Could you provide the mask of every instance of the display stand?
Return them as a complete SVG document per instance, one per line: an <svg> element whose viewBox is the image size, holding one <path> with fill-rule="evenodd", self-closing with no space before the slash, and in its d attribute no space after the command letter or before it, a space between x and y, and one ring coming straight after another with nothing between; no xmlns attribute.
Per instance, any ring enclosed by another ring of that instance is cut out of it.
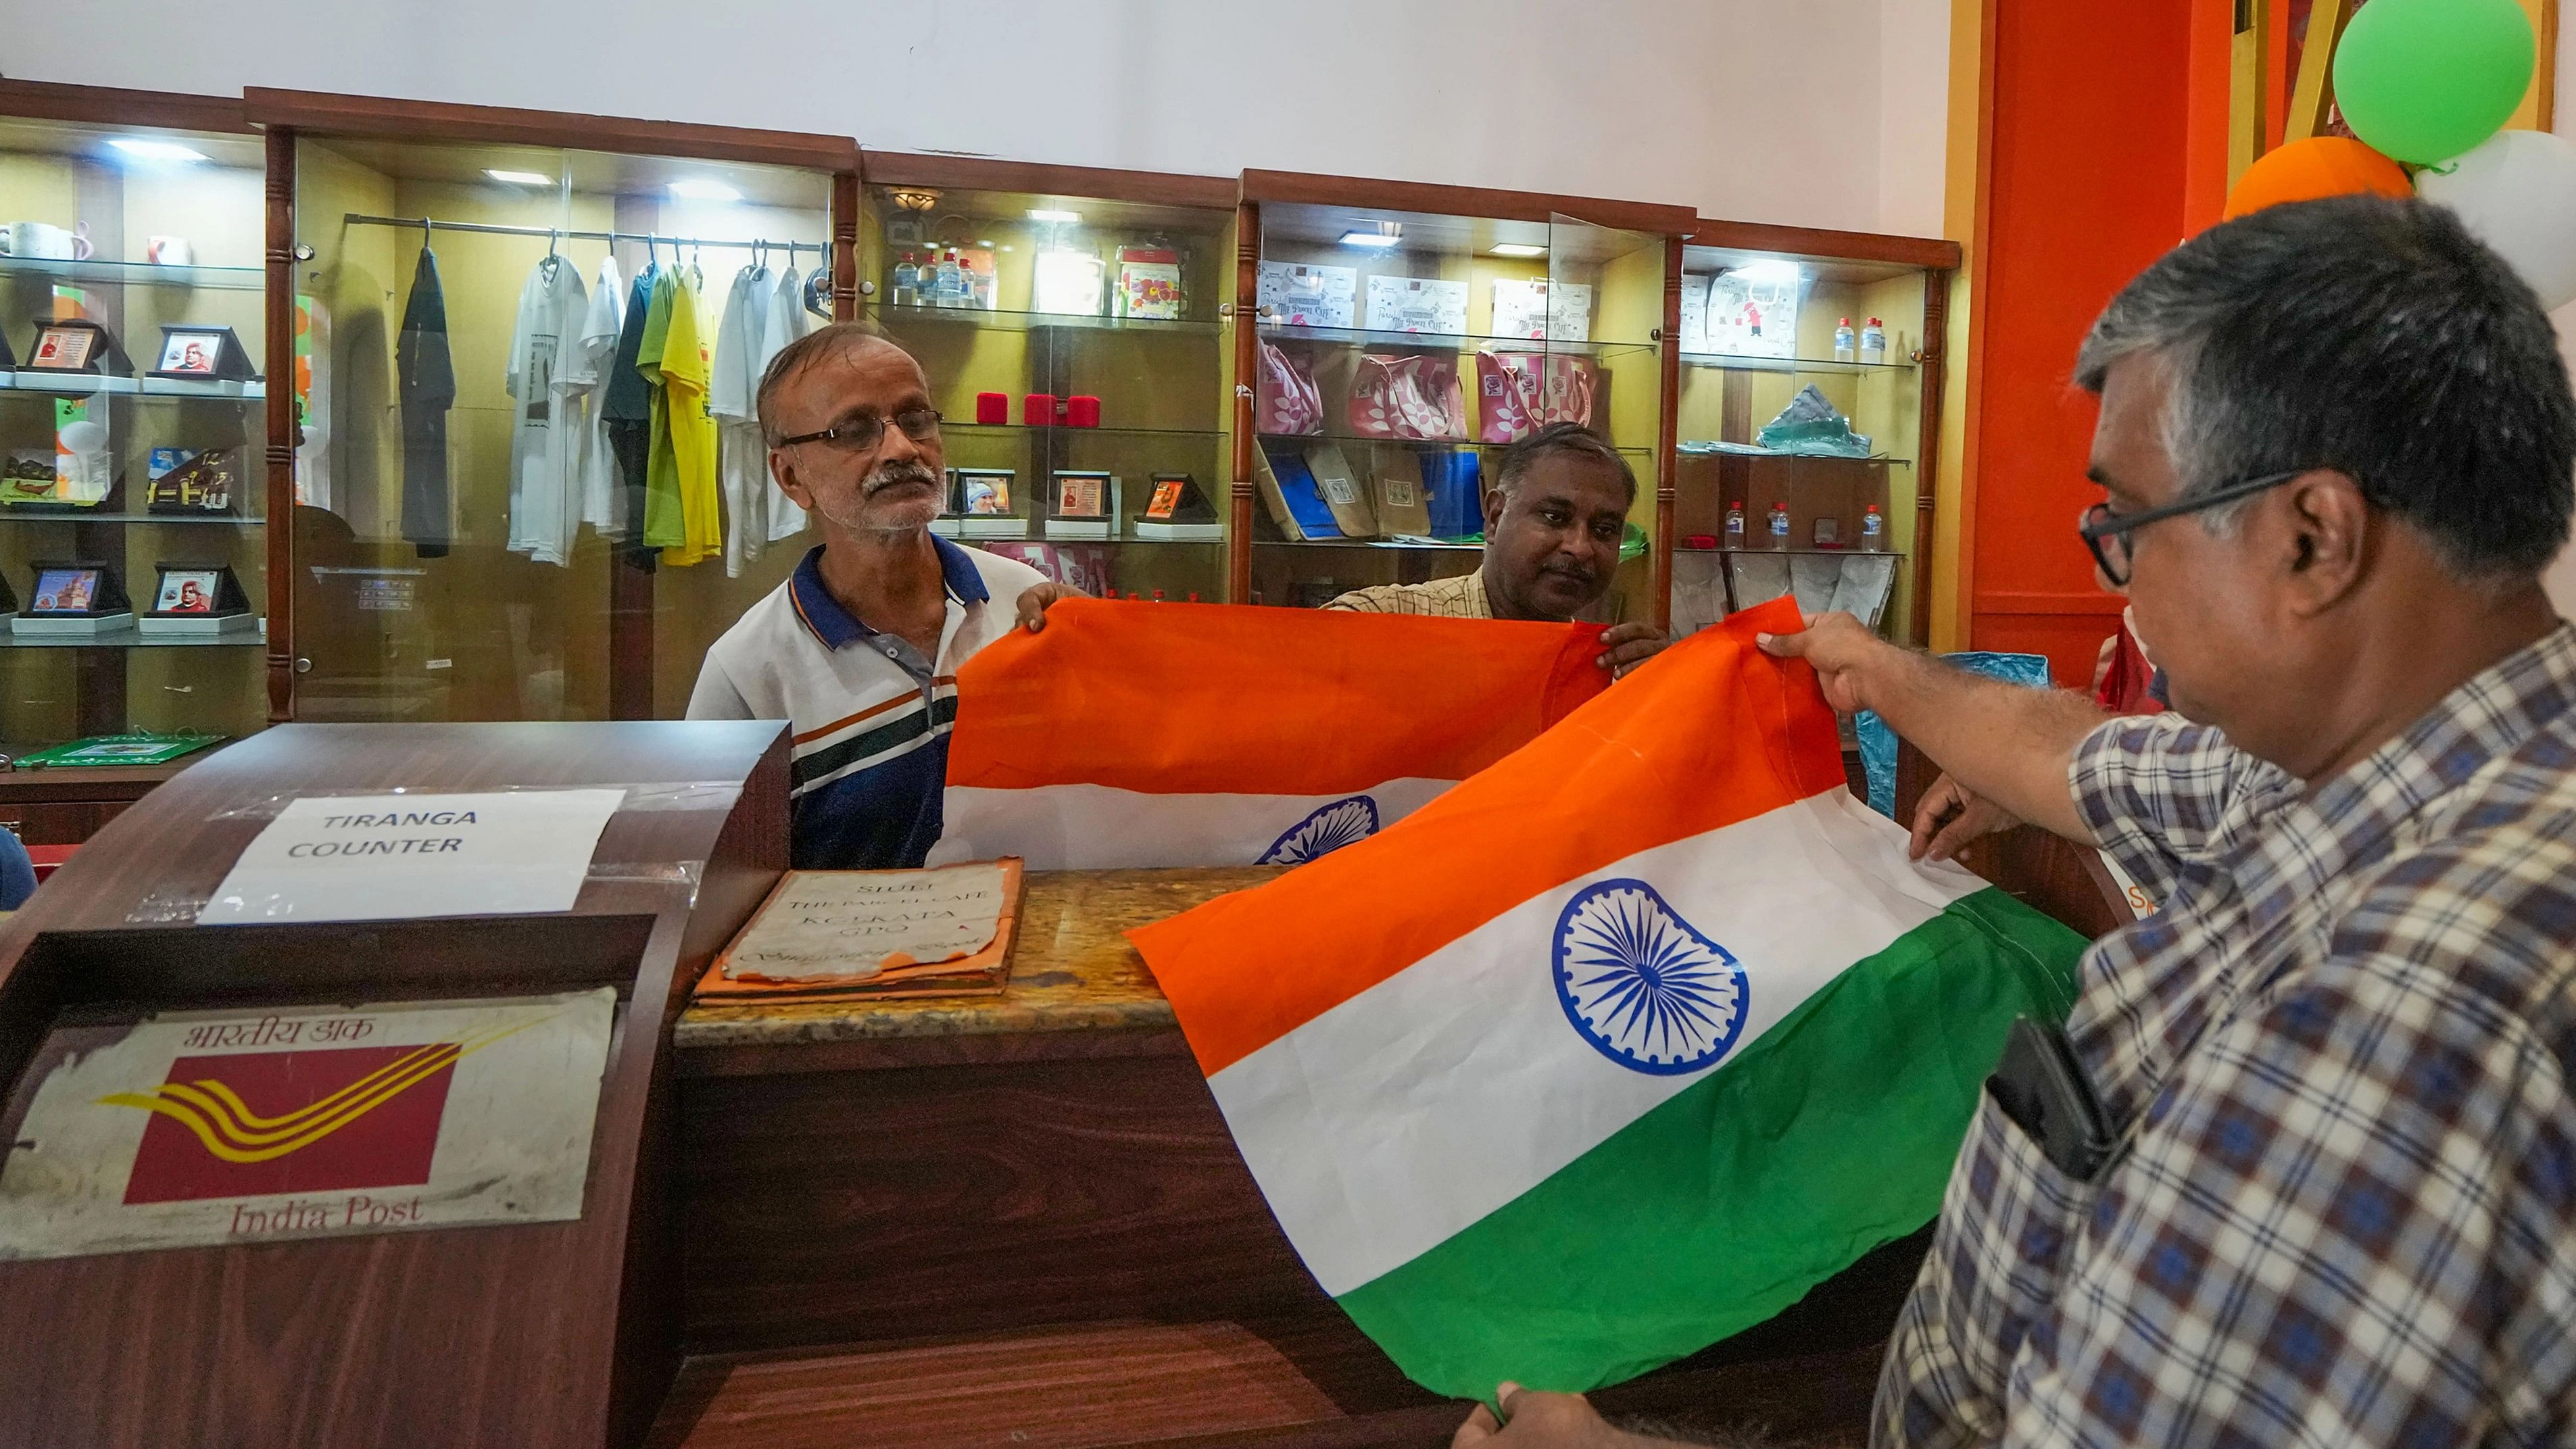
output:
<svg viewBox="0 0 2576 1449"><path fill-rule="evenodd" d="M175 1010L292 1011L301 1007L521 998L613 988L616 1000L577 1219L450 1229L429 1228L0 1262L0 1358L11 1365L12 1392L0 1398L0 1442L54 1445L627 1445L641 1438L676 1365L675 1223L669 1216L668 1024L690 984L775 883L785 865L787 736L774 723L284 726L197 763L102 831L0 930L0 1082L18 1111L55 1032ZM561 914L201 927L189 923L244 850L291 798L393 791L548 790L606 786L626 791L599 837L573 910Z"/></svg>

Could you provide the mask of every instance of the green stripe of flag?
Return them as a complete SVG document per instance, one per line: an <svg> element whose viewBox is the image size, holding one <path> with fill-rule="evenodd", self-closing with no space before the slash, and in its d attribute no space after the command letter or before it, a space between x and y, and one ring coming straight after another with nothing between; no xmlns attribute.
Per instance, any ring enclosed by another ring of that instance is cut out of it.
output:
<svg viewBox="0 0 2576 1449"><path fill-rule="evenodd" d="M1630 1378L1765 1321L1874 1247L1914 1231L1936 1216L1953 1160L2010 1022L2019 1014L2061 1021L2071 1004L2082 937L1992 888L1967 897L1829 983L1735 1058L1535 1187L1417 1258L1339 1298L1340 1306L1416 1381L1440 1394L1481 1399L1505 1378L1535 1387L1578 1392Z"/></svg>

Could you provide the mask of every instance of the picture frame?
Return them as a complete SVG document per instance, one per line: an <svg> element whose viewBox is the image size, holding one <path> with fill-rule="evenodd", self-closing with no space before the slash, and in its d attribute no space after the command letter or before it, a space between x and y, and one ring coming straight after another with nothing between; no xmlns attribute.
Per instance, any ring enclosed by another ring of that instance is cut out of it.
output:
<svg viewBox="0 0 2576 1449"><path fill-rule="evenodd" d="M1215 517L1213 508L1207 503L1192 474L1185 472L1158 472L1150 475L1150 489L1145 507L1137 516L1139 521L1162 523L1213 522Z"/></svg>
<svg viewBox="0 0 2576 1449"><path fill-rule="evenodd" d="M241 485L246 473L238 449L190 449L163 447L150 450L147 466L146 511L152 514L198 516L231 514L244 491Z"/></svg>
<svg viewBox="0 0 2576 1449"><path fill-rule="evenodd" d="M176 616L215 614L221 593L224 570L220 567L172 567L164 564L159 571L152 613Z"/></svg>
<svg viewBox="0 0 2576 1449"><path fill-rule="evenodd" d="M157 365L147 374L154 378L179 381L248 381L257 375L234 329L224 324L165 323Z"/></svg>
<svg viewBox="0 0 2576 1449"><path fill-rule="evenodd" d="M113 333L101 324L86 318L39 320L28 359L17 370L33 373L129 376L133 369L117 343Z"/></svg>
<svg viewBox="0 0 2576 1449"><path fill-rule="evenodd" d="M258 628L247 594L227 563L201 561L159 562L149 608L139 611L135 624L142 634L153 637L226 635Z"/></svg>
<svg viewBox="0 0 2576 1449"><path fill-rule="evenodd" d="M1007 470L961 468L956 470L956 491L953 512L961 516L976 517L1008 516L1014 511L1012 494L1016 475Z"/></svg>
<svg viewBox="0 0 2576 1449"><path fill-rule="evenodd" d="M1055 493L1053 517L1071 520L1106 519L1109 515L1107 501L1109 474L1085 470L1060 470L1054 475Z"/></svg>
<svg viewBox="0 0 2576 1449"><path fill-rule="evenodd" d="M24 613L44 617L92 617L115 610L100 607L103 594L107 594L107 567L101 563L36 564L35 586Z"/></svg>

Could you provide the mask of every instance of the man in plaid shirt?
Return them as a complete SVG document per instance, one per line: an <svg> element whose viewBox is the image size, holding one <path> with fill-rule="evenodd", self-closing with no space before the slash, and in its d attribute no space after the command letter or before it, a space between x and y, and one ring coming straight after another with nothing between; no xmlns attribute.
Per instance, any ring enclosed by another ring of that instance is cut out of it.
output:
<svg viewBox="0 0 2576 1449"><path fill-rule="evenodd" d="M2098 1109L2107 1154L2042 1141L1988 1091L1953 1170L1934 1244L1892 1338L1874 1413L1877 1445L2530 1445L2576 1440L2576 633L2557 618L2537 579L2569 535L2576 403L2538 299L2448 213L2410 201L2352 197L2274 207L2205 232L2159 261L2114 299L2083 346L2076 379L2101 400L2089 474L2107 492L2080 529L2107 583L2128 593L2139 638L2166 673L2175 714L2105 721L2081 698L1995 685L1894 648L1833 616L1767 647L1812 662L1837 709L1875 708L1951 773L1947 805L1986 803L2114 855L2164 907L2096 943L2064 1039ZM1480 1410L1459 1443L1627 1443L1570 1396L1516 1393L1501 1431ZM1949 839L1936 801L1916 840Z"/></svg>

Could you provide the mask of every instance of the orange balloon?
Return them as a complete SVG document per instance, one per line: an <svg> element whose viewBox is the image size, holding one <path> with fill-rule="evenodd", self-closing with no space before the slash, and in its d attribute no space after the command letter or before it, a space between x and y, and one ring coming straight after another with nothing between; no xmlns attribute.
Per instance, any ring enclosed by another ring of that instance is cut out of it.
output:
<svg viewBox="0 0 2576 1449"><path fill-rule="evenodd" d="M2241 174L2227 199L2223 218L2231 219L2277 204L2346 194L2371 193L2400 198L2413 194L2406 172L2395 162L2360 141L2335 135L2287 143L2258 158Z"/></svg>

